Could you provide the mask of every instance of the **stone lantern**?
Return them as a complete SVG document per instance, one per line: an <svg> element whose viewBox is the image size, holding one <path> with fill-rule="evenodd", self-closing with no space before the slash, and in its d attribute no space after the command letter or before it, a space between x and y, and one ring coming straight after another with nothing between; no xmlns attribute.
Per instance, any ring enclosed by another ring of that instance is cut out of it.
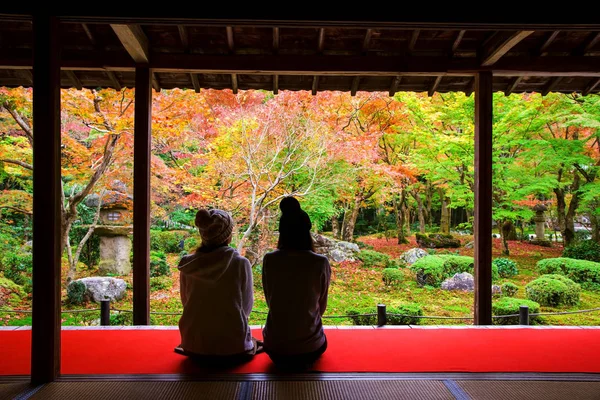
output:
<svg viewBox="0 0 600 400"><path fill-rule="evenodd" d="M545 212L547 211L547 207L543 203L538 203L532 208L536 214L533 219L535 223L535 232L536 238L530 241L532 244L536 244L542 246L551 247L551 242L546 239L545 234L545 225L546 221Z"/></svg>
<svg viewBox="0 0 600 400"><path fill-rule="evenodd" d="M101 198L97 195L89 196L86 200L87 207L97 207L100 201L100 214L98 224L93 232L100 237L100 254L99 273L102 275L128 275L131 271L130 255L132 244L131 237L133 225L132 224L132 210L133 200L132 196L128 194L126 186L121 181L114 181L108 191L104 192Z"/></svg>

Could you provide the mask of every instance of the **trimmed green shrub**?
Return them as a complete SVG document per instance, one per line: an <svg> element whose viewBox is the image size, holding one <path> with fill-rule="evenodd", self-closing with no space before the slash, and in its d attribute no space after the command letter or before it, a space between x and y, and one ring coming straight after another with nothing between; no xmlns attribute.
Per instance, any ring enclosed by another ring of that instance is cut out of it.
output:
<svg viewBox="0 0 600 400"><path fill-rule="evenodd" d="M427 234L415 233L416 240L420 247L431 248L457 248L461 246L460 240L455 238L451 235L448 235L437 233L426 235Z"/></svg>
<svg viewBox="0 0 600 400"><path fill-rule="evenodd" d="M8 252L2 259L1 265L5 277L11 280L15 283L24 287L27 292L30 293L32 282L31 278L32 270L32 253Z"/></svg>
<svg viewBox="0 0 600 400"><path fill-rule="evenodd" d="M110 317L110 325L133 325L133 313L129 312L118 312L115 314L111 314Z"/></svg>
<svg viewBox="0 0 600 400"><path fill-rule="evenodd" d="M498 271L499 276L505 278L511 277L518 274L517 262L506 258L498 258L493 260L493 265L495 265Z"/></svg>
<svg viewBox="0 0 600 400"><path fill-rule="evenodd" d="M530 313L539 313L540 309L540 305L534 301L510 297L503 297L492 303L492 313L494 316L511 315L517 314L517 316L502 318L493 318L493 324L498 325L519 325L519 309L521 305L528 306ZM537 316L530 316L530 324L542 323L541 317Z"/></svg>
<svg viewBox="0 0 600 400"><path fill-rule="evenodd" d="M369 268L375 267L388 268L396 267L395 261L391 259L389 255L378 252L371 250L363 250L358 253L357 257L363 262L363 266Z"/></svg>
<svg viewBox="0 0 600 400"><path fill-rule="evenodd" d="M575 305L579 304L580 298L580 293L581 289L579 285L563 275L554 274L544 275L526 285L526 292L528 299L545 306Z"/></svg>
<svg viewBox="0 0 600 400"><path fill-rule="evenodd" d="M84 283L79 281L72 281L67 287L67 296L69 303L77 305L82 304L86 302L86 287Z"/></svg>
<svg viewBox="0 0 600 400"><path fill-rule="evenodd" d="M600 284L595 282L584 282L580 284L582 289L584 290L596 292L600 292Z"/></svg>
<svg viewBox="0 0 600 400"><path fill-rule="evenodd" d="M150 244L151 250L156 251L161 251L165 253L178 253L181 251L180 242L185 240L191 234L187 231L168 231L150 230Z"/></svg>
<svg viewBox="0 0 600 400"><path fill-rule="evenodd" d="M423 312L422 307L416 303L408 303L393 307L386 307L387 320L387 324L392 325L415 325L420 324L421 318L416 318L413 316L422 316ZM365 307L367 308L351 309L346 312L347 315L351 315L350 319L354 325L377 325L377 309L372 307ZM363 316L360 314L373 314L375 315ZM391 314L401 314L399 315L389 315Z"/></svg>
<svg viewBox="0 0 600 400"><path fill-rule="evenodd" d="M585 240L567 247L563 252L562 256L568 258L591 261L596 262L600 262L600 243L592 240Z"/></svg>
<svg viewBox="0 0 600 400"><path fill-rule="evenodd" d="M514 284L510 282L508 282L501 285L502 294L505 296L510 297L514 297L518 291L518 287Z"/></svg>
<svg viewBox="0 0 600 400"><path fill-rule="evenodd" d="M164 290L170 288L172 283L169 277L165 276L156 276L158 277L154 277L150 278L150 285L151 291Z"/></svg>
<svg viewBox="0 0 600 400"><path fill-rule="evenodd" d="M403 280L404 277L401 271L396 268L387 268L383 270L382 277L383 282L387 285L392 286L396 286L401 284Z"/></svg>
<svg viewBox="0 0 600 400"><path fill-rule="evenodd" d="M592 282L600 284L600 263L584 260L580 260L562 257L562 258L541 259L537 264L537 270L542 274L561 274L566 276L574 281L579 283Z"/></svg>
<svg viewBox="0 0 600 400"><path fill-rule="evenodd" d="M166 276L170 275L170 270L168 265L166 261L166 256L163 252L155 251L151 251L150 256L150 277Z"/></svg>
<svg viewBox="0 0 600 400"><path fill-rule="evenodd" d="M196 251L200 246L201 245L201 241L199 237L195 236L190 236L184 240L184 249L187 253L191 253Z"/></svg>
<svg viewBox="0 0 600 400"><path fill-rule="evenodd" d="M474 273L474 258L468 256L446 255L431 255L419 259L410 267L411 271L415 272L417 281L420 286L427 285L437 287L441 285L442 281L453 276L454 274L463 272ZM492 264L492 278L494 281L498 279L498 270L496 266Z"/></svg>

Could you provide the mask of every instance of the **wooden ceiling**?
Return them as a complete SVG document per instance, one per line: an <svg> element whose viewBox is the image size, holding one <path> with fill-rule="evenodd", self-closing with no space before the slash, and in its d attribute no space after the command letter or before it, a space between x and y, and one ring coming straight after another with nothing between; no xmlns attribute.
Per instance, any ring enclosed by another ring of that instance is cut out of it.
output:
<svg viewBox="0 0 600 400"><path fill-rule="evenodd" d="M66 88L134 87L135 64L147 64L153 69L153 85L155 89L187 88L198 91L203 88L242 90L249 89L282 90L335 91L384 91L392 94L398 91L435 92L461 91L470 94L474 88L473 74L478 71L492 71L494 90L506 93L523 92L579 92L585 94L600 92L600 24L570 25L455 23L382 22L250 20L192 20L186 19L81 17L63 16L61 25L62 86ZM30 86L32 82L32 22L29 16L0 15L0 86Z"/></svg>

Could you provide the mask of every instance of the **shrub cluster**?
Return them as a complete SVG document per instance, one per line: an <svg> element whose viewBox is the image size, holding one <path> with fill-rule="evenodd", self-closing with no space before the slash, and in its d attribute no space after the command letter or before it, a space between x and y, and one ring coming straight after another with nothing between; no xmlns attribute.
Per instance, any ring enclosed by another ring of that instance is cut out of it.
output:
<svg viewBox="0 0 600 400"><path fill-rule="evenodd" d="M387 324L392 325L413 325L420 324L422 318L414 318L423 315L423 311L421 305L416 303L407 303L392 307L386 307L387 320ZM354 325L377 325L377 309L374 307L367 307L365 308L353 309L347 310L346 314L351 316L350 318ZM373 315L364 316L360 314L375 314ZM400 314L398 315L389 315L391 314Z"/></svg>
<svg viewBox="0 0 600 400"><path fill-rule="evenodd" d="M447 255L431 255L419 259L410 267L411 271L415 272L417 281L421 286L428 285L430 286L439 287L444 280L451 277L457 273L467 272L473 274L474 268L474 258L469 256ZM492 280L498 280L498 268L492 264Z"/></svg>
<svg viewBox="0 0 600 400"><path fill-rule="evenodd" d="M580 293L581 289L579 285L563 275L555 274L543 275L539 278L527 284L526 289L527 298L540 304L546 306L575 305L579 304L580 298Z"/></svg>
<svg viewBox="0 0 600 400"><path fill-rule="evenodd" d="M396 263L389 255L375 251L371 250L361 250L356 256L363 262L363 266L369 268L375 267L386 268L392 268L397 267Z"/></svg>
<svg viewBox="0 0 600 400"><path fill-rule="evenodd" d="M170 269L166 261L166 256L163 252L157 251L151 251L150 256L150 277L166 276L170 275Z"/></svg>
<svg viewBox="0 0 600 400"><path fill-rule="evenodd" d="M499 276L503 278L508 278L517 275L518 273L517 263L515 261L505 258L498 258L493 260L493 264L497 267Z"/></svg>
<svg viewBox="0 0 600 400"><path fill-rule="evenodd" d="M542 274L561 274L566 276L576 282L582 284L588 282L600 284L600 263L590 261L561 257L563 258L553 258L540 260L537 264L537 270Z"/></svg>
<svg viewBox="0 0 600 400"><path fill-rule="evenodd" d="M563 257L582 260L586 260L596 262L600 262L600 243L593 240L585 240L574 244L566 248L563 253Z"/></svg>
<svg viewBox="0 0 600 400"><path fill-rule="evenodd" d="M402 273L399 269L395 268L387 268L383 270L382 277L383 282L387 285L392 286L397 286L401 284L403 280L404 277Z"/></svg>
<svg viewBox="0 0 600 400"><path fill-rule="evenodd" d="M502 290L502 294L507 297L513 297L516 295L518 291L518 287L514 284L510 282L509 282L502 284L501 289Z"/></svg>
<svg viewBox="0 0 600 400"><path fill-rule="evenodd" d="M539 313L540 309L540 305L534 301L509 297L503 297L492 303L492 312L494 316L511 315L519 314L519 309L521 305L528 306L530 313ZM493 324L500 325L519 325L519 316L512 316L514 317L500 318L493 318ZM537 316L530 316L530 323L532 324L541 323L541 317Z"/></svg>

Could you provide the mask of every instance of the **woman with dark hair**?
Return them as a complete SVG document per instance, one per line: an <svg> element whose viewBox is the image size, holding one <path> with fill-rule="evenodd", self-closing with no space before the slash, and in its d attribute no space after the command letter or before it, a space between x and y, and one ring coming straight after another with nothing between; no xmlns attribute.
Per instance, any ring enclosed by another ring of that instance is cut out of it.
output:
<svg viewBox="0 0 600 400"><path fill-rule="evenodd" d="M323 330L321 317L326 310L331 271L328 259L315 253L310 231L312 226L310 219L294 197L285 197L279 205L282 213L279 223L279 239L276 251L266 254L263 260L263 287L269 311L263 333L265 351L277 366L288 368L306 368L324 353L327 347L327 341Z"/></svg>

